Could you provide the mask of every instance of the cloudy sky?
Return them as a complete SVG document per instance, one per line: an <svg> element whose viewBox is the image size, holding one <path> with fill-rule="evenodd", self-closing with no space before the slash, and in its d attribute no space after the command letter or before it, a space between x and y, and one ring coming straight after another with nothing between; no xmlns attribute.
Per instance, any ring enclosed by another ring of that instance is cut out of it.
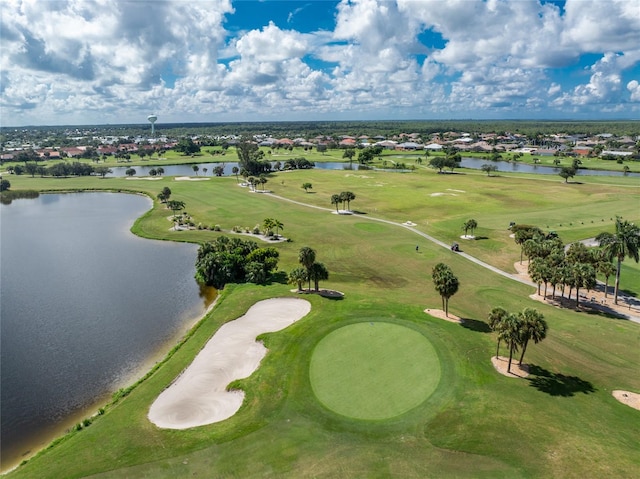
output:
<svg viewBox="0 0 640 479"><path fill-rule="evenodd" d="M76 124L144 123L148 114L157 113L160 122L385 119L640 119L640 0L577 0L555 1L517 0L341 0L278 0L0 0L0 119L2 126Z"/></svg>

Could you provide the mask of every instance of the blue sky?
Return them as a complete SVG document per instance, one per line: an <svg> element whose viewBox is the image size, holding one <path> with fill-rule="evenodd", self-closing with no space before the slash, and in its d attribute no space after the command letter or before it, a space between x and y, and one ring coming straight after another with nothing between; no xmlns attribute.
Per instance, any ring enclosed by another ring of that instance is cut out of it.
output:
<svg viewBox="0 0 640 479"><path fill-rule="evenodd" d="M72 124L143 123L148 114L157 113L159 122L390 119L640 119L640 2L629 0L575 0L544 2L533 0L313 0L307 1L285 0L0 0L0 122L4 126Z"/></svg>

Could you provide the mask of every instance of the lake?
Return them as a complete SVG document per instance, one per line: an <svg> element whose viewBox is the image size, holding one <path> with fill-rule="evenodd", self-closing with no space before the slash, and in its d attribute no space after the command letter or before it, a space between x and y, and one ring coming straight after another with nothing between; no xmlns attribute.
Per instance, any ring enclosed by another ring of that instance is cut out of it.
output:
<svg viewBox="0 0 640 479"><path fill-rule="evenodd" d="M516 162L499 161L495 162L483 158L462 157L461 167L480 170L483 164L491 164L498 168L497 175L501 172L530 173L548 175L559 175L560 168ZM164 176L196 176L192 165L184 164L182 165L163 165ZM638 173L626 173L619 171L580 169L576 176L620 176L639 177ZM428 159L425 160L424 154L403 154L388 157L388 165L392 167L392 161L404 163L408 166L415 165L415 159L422 158L423 166L428 165ZM107 176L124 177L128 168L136 169L136 176L147 176L150 169L158 167L144 166L127 166L123 167L111 167L113 173ZM342 162L315 162L315 169L341 170L347 169L350 164ZM202 163L197 165L199 169L198 176L212 176L214 167L223 165L223 163ZM239 166L236 161L224 162L224 176L232 175L232 168ZM359 170L359 164L355 160L352 164L352 170ZM381 171L398 172L390 168Z"/></svg>
<svg viewBox="0 0 640 479"><path fill-rule="evenodd" d="M194 279L197 245L142 239L129 232L133 221L153 205L145 196L109 193L76 193L72 194L45 194L36 199L14 201L9 205L0 205L1 225L0 301L2 326L0 331L1 441L0 451L2 471L21 461L29 451L35 452L74 424L95 413L98 407L108 401L113 392L132 383L160 360L206 309L211 300L211 290L201 290Z"/></svg>

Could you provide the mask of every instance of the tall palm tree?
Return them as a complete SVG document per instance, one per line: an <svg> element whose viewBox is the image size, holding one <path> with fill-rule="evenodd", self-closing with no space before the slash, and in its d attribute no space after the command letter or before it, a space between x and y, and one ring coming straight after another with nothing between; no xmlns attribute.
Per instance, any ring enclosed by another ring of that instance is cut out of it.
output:
<svg viewBox="0 0 640 479"><path fill-rule="evenodd" d="M338 214L339 210L338 207L342 201L341 196L337 194L333 194L331 197L331 204L336 206L336 211Z"/></svg>
<svg viewBox="0 0 640 479"><path fill-rule="evenodd" d="M273 226L276 230L276 238L277 238L279 234L279 230L283 229L284 228L284 224L280 221L277 219L273 219Z"/></svg>
<svg viewBox="0 0 640 479"><path fill-rule="evenodd" d="M602 261L598 263L597 268L599 273L605 277L605 286L604 290L605 294L605 299L607 298L608 290L608 282L610 277L616 273L616 268L610 261L606 260L607 261Z"/></svg>
<svg viewBox="0 0 640 479"><path fill-rule="evenodd" d="M491 310L488 317L489 326L492 331L497 332L501 330L503 323L509 313L505 309L501 307L496 307ZM501 339L499 334L498 338L496 354L496 358L499 357L499 348Z"/></svg>
<svg viewBox="0 0 640 479"><path fill-rule="evenodd" d="M513 355L518 349L520 343L522 326L522 320L519 315L511 313L504 319L501 329L499 331L499 338L504 341L509 347L509 359L507 371L510 372Z"/></svg>
<svg viewBox="0 0 640 479"><path fill-rule="evenodd" d="M239 171L240 171L238 167L237 166L233 166L235 167L232 167L232 174L234 174L236 178L236 182L238 183L239 182L238 177Z"/></svg>
<svg viewBox="0 0 640 479"><path fill-rule="evenodd" d="M274 224L274 220L271 218L265 218L263 221L264 230L264 234L265 236L269 236L275 226Z"/></svg>
<svg viewBox="0 0 640 479"><path fill-rule="evenodd" d="M319 281L323 280L327 280L329 277L329 273L324 264L315 262L311 266L309 273L310 278L314 281L315 292L319 291Z"/></svg>
<svg viewBox="0 0 640 479"><path fill-rule="evenodd" d="M450 268L442 263L438 263L434 268L432 272L432 276L435 289L441 296L443 303L443 308L445 311L445 316L448 316L448 300L458 291L459 285L459 281Z"/></svg>
<svg viewBox="0 0 640 479"><path fill-rule="evenodd" d="M527 347L529 341L533 340L536 344L544 339L547 334L548 326L542 313L533 308L525 308L519 315L522 322L520 343L522 347L522 351L518 365L522 365L522 363Z"/></svg>
<svg viewBox="0 0 640 479"><path fill-rule="evenodd" d="M472 230L471 231L472 237L474 234L474 232L478 225L476 220L474 219L469 219L467 222L468 228Z"/></svg>
<svg viewBox="0 0 640 479"><path fill-rule="evenodd" d="M311 288L311 277L310 273L312 265L315 263L316 253L312 248L306 246L301 248L299 252L298 259L300 264L306 268L309 284L309 291Z"/></svg>
<svg viewBox="0 0 640 479"><path fill-rule="evenodd" d="M617 304L621 267L622 261L628 256L638 263L640 259L640 228L633 223L623 220L616 216L615 233L606 232L599 234L596 238L603 250L605 255L611 260L616 259L617 263L614 293L614 303Z"/></svg>

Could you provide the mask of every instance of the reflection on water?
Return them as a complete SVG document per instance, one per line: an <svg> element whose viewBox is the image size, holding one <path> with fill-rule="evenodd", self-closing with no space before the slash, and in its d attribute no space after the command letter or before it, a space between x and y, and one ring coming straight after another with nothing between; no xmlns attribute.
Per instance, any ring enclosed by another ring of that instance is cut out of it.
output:
<svg viewBox="0 0 640 479"><path fill-rule="evenodd" d="M160 359L185 331L186 325L203 313L216 291L200 288L194 279L197 245L146 240L135 236L129 231L131 224L151 206L150 200L142 196L104 193L44 195L32 200L16 200L10 205L2 205L0 298L2 325L0 336L1 424L1 457L3 471L27 450L42 447L71 422L95 412L85 410L108 398L113 391L132 382L151 361Z"/></svg>

